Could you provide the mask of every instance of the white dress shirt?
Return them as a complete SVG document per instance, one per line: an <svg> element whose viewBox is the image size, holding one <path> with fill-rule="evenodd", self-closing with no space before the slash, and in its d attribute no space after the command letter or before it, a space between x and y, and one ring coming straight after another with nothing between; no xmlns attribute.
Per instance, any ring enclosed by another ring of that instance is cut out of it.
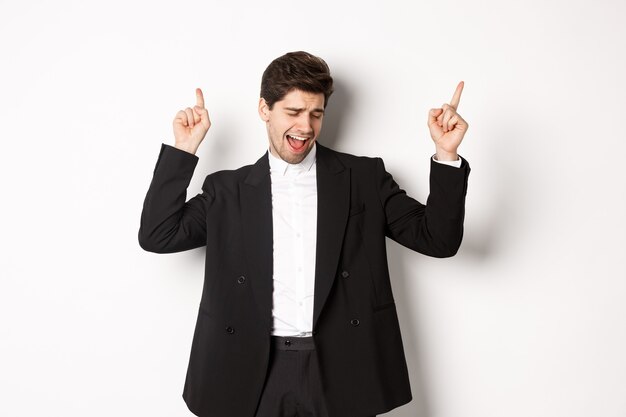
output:
<svg viewBox="0 0 626 417"><path fill-rule="evenodd" d="M273 326L272 334L276 336L310 336L312 332L317 228L317 190L316 167L316 144L301 163L297 164L290 164L269 153L269 160L271 180L273 227Z"/></svg>
<svg viewBox="0 0 626 417"><path fill-rule="evenodd" d="M317 189L316 166L316 144L301 163L297 164L290 164L268 152L271 178L273 228L273 323L272 336L310 336L312 332L314 297L317 226ZM460 167L462 161L437 161L433 155L433 160L439 163Z"/></svg>

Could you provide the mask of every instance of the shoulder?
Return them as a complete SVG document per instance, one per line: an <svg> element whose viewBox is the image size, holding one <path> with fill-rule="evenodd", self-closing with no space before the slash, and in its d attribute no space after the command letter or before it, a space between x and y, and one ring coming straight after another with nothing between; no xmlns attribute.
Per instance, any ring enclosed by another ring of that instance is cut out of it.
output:
<svg viewBox="0 0 626 417"><path fill-rule="evenodd" d="M223 170L217 171L207 175L205 181L209 180L218 183L240 182L245 179L254 165L250 164L251 165L246 165L236 169Z"/></svg>
<svg viewBox="0 0 626 417"><path fill-rule="evenodd" d="M335 159L346 167L356 169L373 169L382 163L381 158L377 157L355 155L353 154L337 151L319 144L318 145L318 158Z"/></svg>
<svg viewBox="0 0 626 417"><path fill-rule="evenodd" d="M217 171L206 176L202 188L203 190L212 194L216 192L223 191L229 192L238 190L240 184L244 182L255 184L263 180L264 177L269 176L269 164L266 153L254 164L245 165L237 169Z"/></svg>

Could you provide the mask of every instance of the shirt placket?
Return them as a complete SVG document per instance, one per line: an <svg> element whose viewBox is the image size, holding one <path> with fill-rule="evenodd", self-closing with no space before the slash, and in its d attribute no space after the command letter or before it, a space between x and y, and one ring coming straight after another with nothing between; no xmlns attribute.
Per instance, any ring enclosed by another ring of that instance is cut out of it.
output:
<svg viewBox="0 0 626 417"><path fill-rule="evenodd" d="M295 243L294 247L295 285L295 291L297 306L297 312L296 317L298 330L302 332L306 330L306 325L307 321L304 316L304 301L306 290L304 276L304 243L303 228L304 222L302 208L303 193L301 180L300 182L297 176L293 178L292 209L292 214L294 229L294 239Z"/></svg>

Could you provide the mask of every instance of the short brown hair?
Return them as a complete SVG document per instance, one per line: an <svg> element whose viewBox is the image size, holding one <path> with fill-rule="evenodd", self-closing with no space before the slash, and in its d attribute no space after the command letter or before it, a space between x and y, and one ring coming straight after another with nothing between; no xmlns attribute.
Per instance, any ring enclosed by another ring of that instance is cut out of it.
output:
<svg viewBox="0 0 626 417"><path fill-rule="evenodd" d="M295 89L311 93L324 93L324 108L328 103L329 98L333 91L333 80L328 66L324 60L318 57L302 51L288 53L280 57L271 62L264 72L262 78L260 95L266 102L271 110L275 102L282 100L286 94Z"/></svg>

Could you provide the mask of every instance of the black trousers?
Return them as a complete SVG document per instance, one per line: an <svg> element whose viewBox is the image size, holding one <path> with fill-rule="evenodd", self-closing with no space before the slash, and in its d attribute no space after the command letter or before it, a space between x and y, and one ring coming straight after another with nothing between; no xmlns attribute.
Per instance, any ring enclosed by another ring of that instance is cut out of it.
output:
<svg viewBox="0 0 626 417"><path fill-rule="evenodd" d="M312 337L279 337L273 336L269 370L264 388L255 417L328 417L327 409L320 378L318 361ZM364 416L344 416L348 417L366 417Z"/></svg>

